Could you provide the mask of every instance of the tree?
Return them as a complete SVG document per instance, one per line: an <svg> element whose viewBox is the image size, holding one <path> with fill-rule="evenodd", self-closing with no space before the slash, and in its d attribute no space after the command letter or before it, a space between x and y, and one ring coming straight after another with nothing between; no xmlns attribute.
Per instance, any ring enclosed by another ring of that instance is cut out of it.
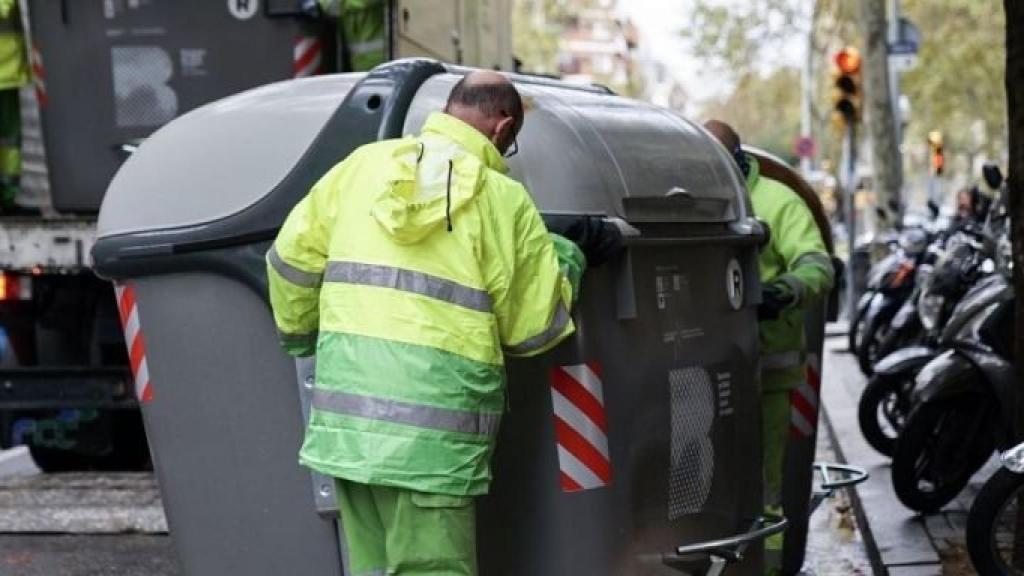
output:
<svg viewBox="0 0 1024 576"><path fill-rule="evenodd" d="M867 130L871 140L871 151L875 191L878 207L890 206L890 200L899 200L902 186L902 159L897 138L897 126L891 94L889 78L887 31L885 0L860 0L860 19L864 37L863 84L863 105Z"/></svg>
<svg viewBox="0 0 1024 576"><path fill-rule="evenodd" d="M935 128L943 131L950 160L962 155L970 159L979 155L998 157L1005 149L1006 118L1005 91L998 79L1004 64L1004 48L991 40L992 31L1003 27L1004 19L999 0L900 0L906 15L923 33L918 66L903 74L902 91L909 98L913 114L902 138L909 158L922 163L906 165L922 176L927 168L926 157L915 158L915 149L924 152L926 134ZM683 34L692 40L694 52L724 76L737 81L751 70L763 71L780 65L778 57L793 45L792 38L811 36L814 78L817 82L813 107L815 133L820 159L838 160L839 134L830 129L832 111L831 56L844 45L863 46L864 33L860 25L860 2L836 0L750 0L725 7L717 0L696 0L691 20ZM964 163L952 162L947 165L947 174L955 175L964 169Z"/></svg>
<svg viewBox="0 0 1024 576"><path fill-rule="evenodd" d="M936 0L903 0L902 5L908 18L917 24L923 35L917 66L903 74L903 89L911 98L913 117L904 137L904 142L924 144L928 131L937 129L943 132L947 152L955 156L962 154L970 160L974 157L1001 158L1006 149L1006 92L1000 80L1005 64L1005 52L1003 44L992 41L993 30L1002 30L1005 25L1005 16L997 0L942 0L941 9L936 9Z"/></svg>
<svg viewBox="0 0 1024 576"><path fill-rule="evenodd" d="M794 68L784 67L776 69L764 77L754 72L749 72L737 81L731 94L722 100L707 104L702 111L703 117L720 119L732 125L741 136L744 142L766 150L789 161L795 161L793 150L794 139L799 132L800 94L791 87L800 83L800 71ZM772 110L767 115L764 110Z"/></svg>
<svg viewBox="0 0 1024 576"><path fill-rule="evenodd" d="M514 0L513 5L513 42L515 56L521 61L523 70L530 73L557 75L559 71L559 43L562 31L561 24L568 15L566 5L556 0Z"/></svg>
<svg viewBox="0 0 1024 576"><path fill-rule="evenodd" d="M1009 199L1012 226L1011 231L1013 250L1013 276L1016 298L1016 329L1015 350L1016 358L1024 358L1024 307L1019 304L1024 293L1024 3L1019 0L1004 0L1006 35L1005 85L1007 97L1009 136L1009 154L1008 177ZM1021 402L1018 402L1018 422L1020 418Z"/></svg>

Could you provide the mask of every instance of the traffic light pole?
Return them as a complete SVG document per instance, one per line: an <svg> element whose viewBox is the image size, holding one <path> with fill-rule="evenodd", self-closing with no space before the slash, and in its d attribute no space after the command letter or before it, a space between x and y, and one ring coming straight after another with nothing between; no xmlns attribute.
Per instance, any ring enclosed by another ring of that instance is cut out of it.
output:
<svg viewBox="0 0 1024 576"><path fill-rule="evenodd" d="M845 123L843 150L844 154L843 170L844 208L848 241L848 253L846 277L847 289L847 304L848 317L852 323L855 316L858 296L857 291L857 276L853 268L856 239L856 217L855 194L857 186L856 179L856 167L857 157L855 124L849 121Z"/></svg>

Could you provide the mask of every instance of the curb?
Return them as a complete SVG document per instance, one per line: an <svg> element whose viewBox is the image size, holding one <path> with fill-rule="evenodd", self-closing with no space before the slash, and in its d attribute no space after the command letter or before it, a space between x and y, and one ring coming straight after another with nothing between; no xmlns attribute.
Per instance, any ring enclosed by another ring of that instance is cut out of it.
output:
<svg viewBox="0 0 1024 576"><path fill-rule="evenodd" d="M939 576L942 572L941 558L928 532L922 517L903 507L892 492L888 459L872 449L861 435L857 415L857 406L860 393L865 383L852 356L839 352L845 349L845 340L841 345L834 336L826 340L824 359L826 365L824 370L825 382L822 388L822 412L836 455L842 462L862 467L870 474L869 479L848 492L873 571L877 576Z"/></svg>

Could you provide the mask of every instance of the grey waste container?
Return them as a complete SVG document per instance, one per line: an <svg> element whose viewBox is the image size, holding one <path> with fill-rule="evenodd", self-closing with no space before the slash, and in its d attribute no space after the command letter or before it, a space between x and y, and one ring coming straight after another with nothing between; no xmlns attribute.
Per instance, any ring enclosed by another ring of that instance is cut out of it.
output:
<svg viewBox="0 0 1024 576"><path fill-rule="evenodd" d="M52 1L32 0L23 3L29 17L33 59L54 207L60 211L96 213L108 184L126 155L121 146L131 145L174 118L212 100L273 81L331 70L334 51L327 21L300 17L295 9L298 3L285 0L205 0L143 1L101 0Z"/></svg>
<svg viewBox="0 0 1024 576"><path fill-rule="evenodd" d="M550 225L556 228L565 214L603 214L629 221L637 230L624 256L587 274L577 311L578 334L545 357L509 363L509 411L502 423L492 493L479 501L479 552L482 575L651 575L703 570L738 546L750 545L729 573L760 574L761 457L756 317L757 246L764 233L751 215L741 177L728 155L699 128L661 109L588 88L537 78L512 76L529 106L512 174L527 184ZM98 272L133 290L152 384L142 410L175 545L187 574L336 574L340 571L330 483L312 477L295 462L303 427L299 406L310 365L295 365L278 350L267 302L263 255L288 211L326 170L363 142L415 132L430 111L438 110L463 70L421 60L392 62L364 76L335 76L270 85L215 103L176 120L150 138L118 173L103 203L94 255Z"/></svg>

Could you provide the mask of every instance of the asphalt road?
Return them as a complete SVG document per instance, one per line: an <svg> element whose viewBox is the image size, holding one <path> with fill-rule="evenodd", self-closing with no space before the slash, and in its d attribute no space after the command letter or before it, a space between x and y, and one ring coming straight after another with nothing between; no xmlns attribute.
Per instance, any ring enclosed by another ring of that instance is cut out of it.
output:
<svg viewBox="0 0 1024 576"><path fill-rule="evenodd" d="M0 573L4 576L176 576L181 574L168 536L124 534L96 535L56 535L2 534L0 538Z"/></svg>

